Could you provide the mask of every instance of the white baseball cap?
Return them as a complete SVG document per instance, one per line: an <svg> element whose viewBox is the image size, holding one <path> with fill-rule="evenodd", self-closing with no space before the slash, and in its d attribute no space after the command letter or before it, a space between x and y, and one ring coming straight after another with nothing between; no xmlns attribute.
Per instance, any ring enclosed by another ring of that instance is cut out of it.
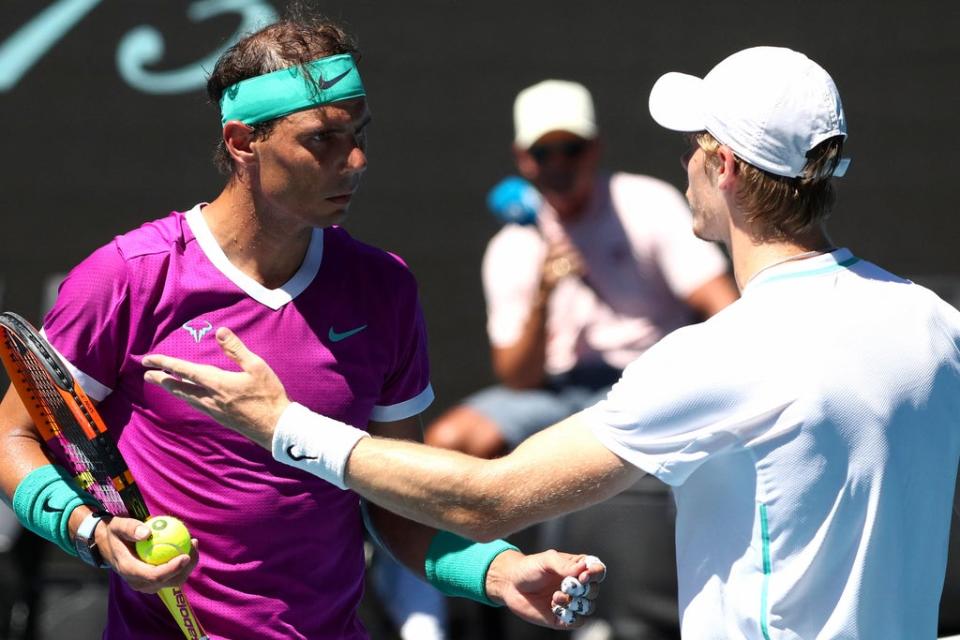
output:
<svg viewBox="0 0 960 640"><path fill-rule="evenodd" d="M675 72L667 73L658 79L650 92L649 109L654 120L665 128L684 132L707 131L746 162L777 175L792 177L800 176L807 161L806 153L830 137L847 135L846 121L838 91L832 79L824 69L801 53L786 48L756 47L740 51L721 61L703 78ZM849 160L843 159L833 175L843 175Z"/></svg>
<svg viewBox="0 0 960 640"><path fill-rule="evenodd" d="M584 86L574 82L559 80L545 80L520 91L514 103L515 144L520 148L527 149L542 136L553 131L567 131L585 139L591 139L597 136L597 128L592 98L589 92Z"/></svg>

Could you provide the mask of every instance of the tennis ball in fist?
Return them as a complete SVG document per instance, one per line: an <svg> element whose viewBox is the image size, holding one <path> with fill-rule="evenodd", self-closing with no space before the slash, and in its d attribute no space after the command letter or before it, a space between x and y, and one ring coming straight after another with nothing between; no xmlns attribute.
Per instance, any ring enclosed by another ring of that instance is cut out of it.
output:
<svg viewBox="0 0 960 640"><path fill-rule="evenodd" d="M153 565L160 565L182 554L189 554L192 549L191 537L189 531L182 521L172 516L149 517L145 523L150 528L151 534L149 539L137 541L135 545L137 553L143 561Z"/></svg>

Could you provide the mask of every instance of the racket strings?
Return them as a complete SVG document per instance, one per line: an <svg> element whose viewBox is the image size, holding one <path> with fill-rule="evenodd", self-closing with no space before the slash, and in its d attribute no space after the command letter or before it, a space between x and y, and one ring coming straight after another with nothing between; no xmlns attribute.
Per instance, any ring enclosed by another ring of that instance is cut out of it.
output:
<svg viewBox="0 0 960 640"><path fill-rule="evenodd" d="M83 429L61 393L49 383L49 375L41 377L47 384L52 403L66 412L61 444L69 443L70 448L79 457L85 478L94 480L95 493L109 512L115 515L131 515L144 521L150 515L145 502L129 471L116 444L105 431L101 431L84 403L71 386L69 391L74 406L87 421L90 430ZM71 375L62 371L58 361L49 358L48 364L60 378L69 382ZM37 345L42 354L47 354L43 345ZM89 437L91 431L97 435Z"/></svg>
<svg viewBox="0 0 960 640"><path fill-rule="evenodd" d="M127 515L128 510L122 497L115 487L113 478L121 474L124 469L118 467L116 457L110 454L100 439L103 435L90 439L75 417L57 387L50 378L50 373L30 350L24 354L18 349L14 352L21 355L18 360L33 392L34 399L44 414L51 418L49 423L59 445L69 462L67 466L81 487L98 498L106 510L115 515Z"/></svg>

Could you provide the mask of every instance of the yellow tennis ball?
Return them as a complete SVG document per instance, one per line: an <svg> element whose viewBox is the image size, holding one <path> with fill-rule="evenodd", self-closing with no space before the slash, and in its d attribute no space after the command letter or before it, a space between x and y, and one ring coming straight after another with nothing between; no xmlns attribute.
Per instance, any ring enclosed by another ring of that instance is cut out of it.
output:
<svg viewBox="0 0 960 640"><path fill-rule="evenodd" d="M135 545L139 557L145 562L155 565L162 564L182 554L189 554L192 549L191 537L187 528L181 520L171 516L155 516L147 519L145 523L150 529L151 535L149 539L137 541Z"/></svg>

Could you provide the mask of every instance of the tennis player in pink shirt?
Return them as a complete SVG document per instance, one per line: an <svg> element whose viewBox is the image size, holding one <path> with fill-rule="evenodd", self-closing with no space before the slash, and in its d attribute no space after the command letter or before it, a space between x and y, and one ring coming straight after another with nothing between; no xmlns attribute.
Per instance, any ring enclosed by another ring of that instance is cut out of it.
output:
<svg viewBox="0 0 960 640"><path fill-rule="evenodd" d="M603 577L603 565L578 556L553 552L527 557L500 539L479 544L414 523L373 506L368 509L341 483L324 481L296 466L319 462L294 442L269 453L144 381L143 356L156 352L235 370L213 328L227 324L273 363L291 394L304 408L381 436L420 439L420 414L431 402L426 334L414 277L400 258L355 240L339 226L368 164L365 150L369 112L351 38L335 25L318 19L280 21L240 41L220 58L207 85L211 100L221 108L222 140L215 157L229 178L223 192L212 201L143 225L98 249L69 274L44 324L44 333L120 436L119 445L152 513L181 517L198 541L198 552L155 567L138 560L131 543L150 534L136 519L108 517L85 505L36 519L28 505L65 504L80 488L61 477L39 484L36 475L54 473L21 402L9 391L0 408L0 482L25 525L49 539L86 545L98 564L111 568L109 617L104 639L161 640L181 634L154 592L181 583L210 638L232 640L367 639L357 611L364 586L363 526L366 518L372 533L393 555L445 592L508 607L528 620L561 627L552 609L572 599L559 591L564 576L592 583ZM580 608L587 614L597 590L591 587ZM79 538L76 531L93 527L89 538Z"/></svg>

